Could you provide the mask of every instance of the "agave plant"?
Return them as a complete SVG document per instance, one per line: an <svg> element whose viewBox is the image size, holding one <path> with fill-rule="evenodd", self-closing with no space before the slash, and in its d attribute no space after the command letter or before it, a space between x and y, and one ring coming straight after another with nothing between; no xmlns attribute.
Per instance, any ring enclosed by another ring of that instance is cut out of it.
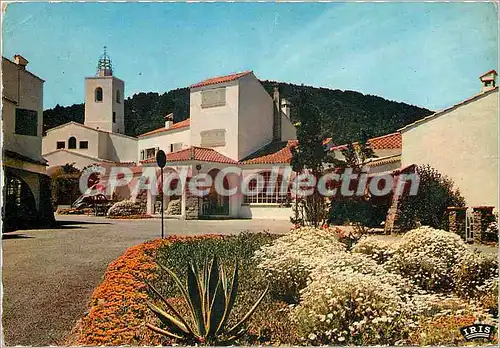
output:
<svg viewBox="0 0 500 348"><path fill-rule="evenodd" d="M244 325L260 304L268 290L267 287L257 301L240 321L230 328L226 328L229 317L235 303L238 289L238 263L235 264L231 286L222 266L219 266L219 259L215 258L210 261L206 261L200 273L197 266L190 263L188 267L186 287L176 274L165 266L158 264L160 268L167 272L174 281L188 305L192 320L188 322L165 298L155 287L146 282L150 288L159 298L169 312L148 301L148 306L161 321L165 328L160 328L150 324L146 324L150 329L160 334L187 342L203 343L212 345L231 342L242 336L248 330Z"/></svg>

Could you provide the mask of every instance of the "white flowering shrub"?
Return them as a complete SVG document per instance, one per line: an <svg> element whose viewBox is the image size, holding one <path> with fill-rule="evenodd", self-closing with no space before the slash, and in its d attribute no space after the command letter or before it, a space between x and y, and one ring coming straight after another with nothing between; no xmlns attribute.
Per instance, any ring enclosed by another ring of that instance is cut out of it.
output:
<svg viewBox="0 0 500 348"><path fill-rule="evenodd" d="M468 247L457 234L425 226L413 230L406 233L398 244L396 249L391 259L385 264L388 269L410 279L425 290L438 291L445 291L453 289L453 274L452 269L469 251Z"/></svg>
<svg viewBox="0 0 500 348"><path fill-rule="evenodd" d="M466 297L476 297L482 294L480 290L486 281L494 277L498 274L498 261L495 255L491 255L476 251L471 251L464 254L459 262L454 266L452 270L455 292Z"/></svg>
<svg viewBox="0 0 500 348"><path fill-rule="evenodd" d="M395 251L395 246L394 248L393 243L373 237L366 237L361 240L356 244L352 250L352 252L366 255L375 261L380 264L387 262L391 258Z"/></svg>
<svg viewBox="0 0 500 348"><path fill-rule="evenodd" d="M291 303L297 302L299 298L299 291L306 286L310 272L320 263L326 258L335 253L345 251L345 246L337 240L334 230L328 229L320 229L309 227L304 227L291 231L287 234L277 239L270 245L264 246L255 253L255 258L259 263L258 267L263 270L271 281L270 289L271 295Z"/></svg>
<svg viewBox="0 0 500 348"><path fill-rule="evenodd" d="M301 301L291 312L291 317L295 322L300 335L310 344L317 345L329 344L358 345L396 344L408 336L408 331L412 326L412 320L406 313L405 304L396 287L386 282L380 277L376 275L358 273L348 268L344 271L335 273L329 272L316 273L314 279L302 292Z"/></svg>
<svg viewBox="0 0 500 348"><path fill-rule="evenodd" d="M108 216L121 216L140 215L145 213L143 208L140 204L132 202L133 201L127 200L123 200L112 205L109 209L107 213Z"/></svg>

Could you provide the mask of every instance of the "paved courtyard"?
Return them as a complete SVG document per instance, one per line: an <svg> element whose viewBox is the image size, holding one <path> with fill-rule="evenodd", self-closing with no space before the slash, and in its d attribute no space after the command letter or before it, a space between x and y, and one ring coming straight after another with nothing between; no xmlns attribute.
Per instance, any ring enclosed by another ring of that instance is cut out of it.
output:
<svg viewBox="0 0 500 348"><path fill-rule="evenodd" d="M58 216L59 227L52 229L32 230L20 231L3 235L3 317L4 339L6 345L57 345L85 312L92 291L101 282L108 264L123 253L129 247L159 237L161 220L157 219L135 220L113 220L102 218L79 216ZM287 220L241 220L199 221L165 220L165 231L167 235L193 235L209 233L232 234L247 230L254 232L266 230L275 233L285 233L291 226Z"/></svg>

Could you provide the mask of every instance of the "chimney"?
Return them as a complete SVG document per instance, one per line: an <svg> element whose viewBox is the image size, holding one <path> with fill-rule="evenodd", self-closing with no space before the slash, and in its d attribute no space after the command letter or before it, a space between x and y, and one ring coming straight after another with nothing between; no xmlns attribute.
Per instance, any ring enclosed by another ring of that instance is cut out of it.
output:
<svg viewBox="0 0 500 348"><path fill-rule="evenodd" d="M165 127L166 129L170 129L173 125L173 113L169 113L171 114L166 115L164 119L165 119Z"/></svg>
<svg viewBox="0 0 500 348"><path fill-rule="evenodd" d="M28 64L28 61L23 56L16 54L14 57L14 61L18 66L24 70Z"/></svg>
<svg viewBox="0 0 500 348"><path fill-rule="evenodd" d="M281 103L279 94L279 90L278 86L274 86L273 99L273 105L274 103L273 112L273 141L281 141Z"/></svg>
<svg viewBox="0 0 500 348"><path fill-rule="evenodd" d="M287 99L283 98L282 100L281 98L281 110L289 119L290 117L290 110L291 106L289 101Z"/></svg>
<svg viewBox="0 0 500 348"><path fill-rule="evenodd" d="M480 76L480 79L482 83L482 92L485 92L494 89L496 86L496 81L497 73L495 70L491 70L487 72Z"/></svg>

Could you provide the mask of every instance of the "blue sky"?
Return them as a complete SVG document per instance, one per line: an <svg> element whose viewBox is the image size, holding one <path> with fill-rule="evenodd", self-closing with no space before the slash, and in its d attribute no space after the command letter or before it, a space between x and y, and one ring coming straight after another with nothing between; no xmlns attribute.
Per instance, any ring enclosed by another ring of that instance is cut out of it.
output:
<svg viewBox="0 0 500 348"><path fill-rule="evenodd" d="M492 3L228 3L192 4L182 3L17 3L8 5L3 24L3 55L10 58L18 52L30 61L28 69L46 80L44 94L44 108L84 102L84 77L94 75L98 58L105 44L113 61L116 76L126 82L126 96L151 91L164 92L174 88L184 87L209 77L252 69L258 78L308 85L351 90L426 107L435 110L445 107L477 93L480 88L478 76L492 68L497 68L498 36L496 9Z"/></svg>

